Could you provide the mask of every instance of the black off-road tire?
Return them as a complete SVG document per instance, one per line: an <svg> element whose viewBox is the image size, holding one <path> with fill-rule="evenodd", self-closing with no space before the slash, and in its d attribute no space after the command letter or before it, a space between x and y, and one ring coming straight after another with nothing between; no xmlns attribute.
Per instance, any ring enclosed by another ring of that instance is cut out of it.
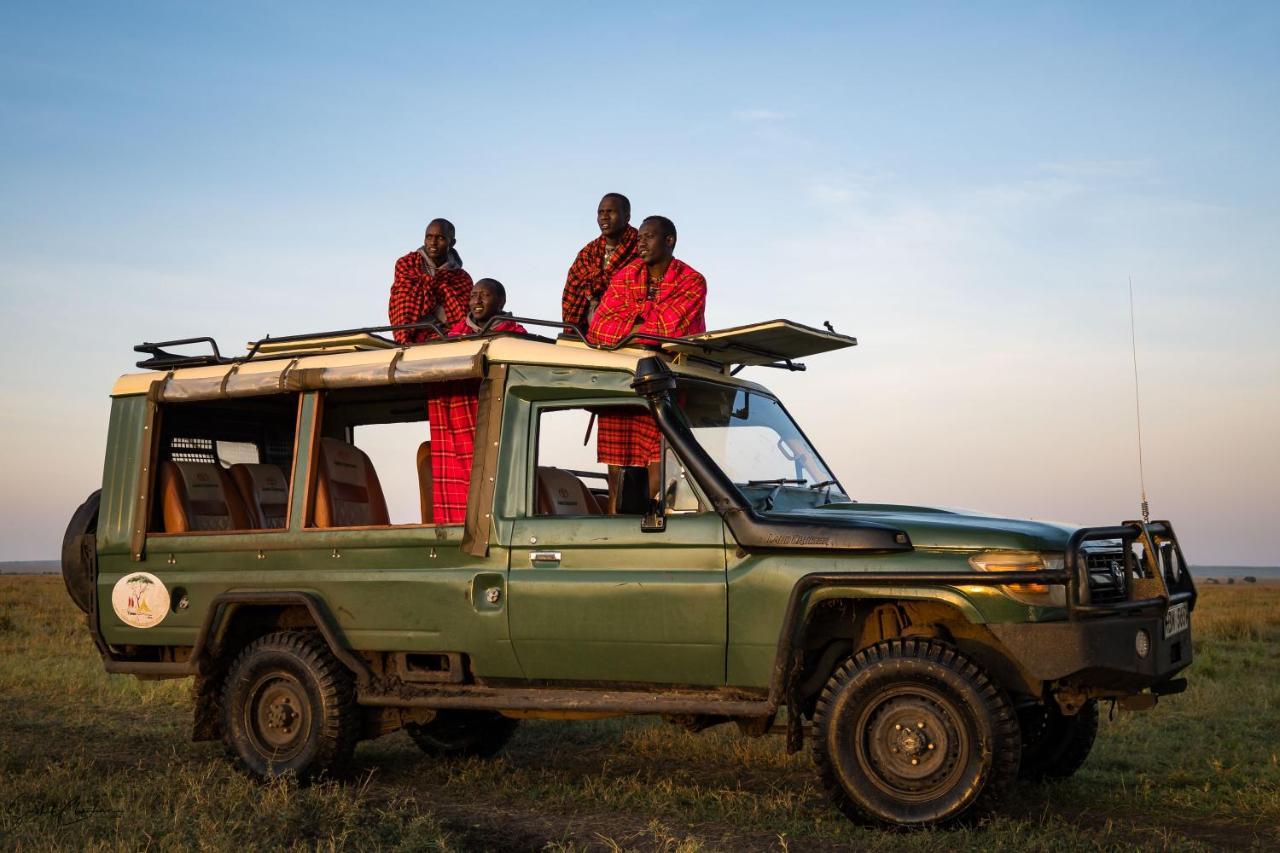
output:
<svg viewBox="0 0 1280 853"><path fill-rule="evenodd" d="M438 758L455 758L470 757L491 758L505 746L517 729L519 721L491 711L446 710L439 712L435 719L425 724L409 724L404 727L411 738L425 754Z"/></svg>
<svg viewBox="0 0 1280 853"><path fill-rule="evenodd" d="M1097 700L1092 699L1087 701L1075 716L1066 716L1052 703L1030 707L1019 712L1023 741L1020 778L1029 781L1068 778L1080 769L1090 753L1098 732L1100 715Z"/></svg>
<svg viewBox="0 0 1280 853"><path fill-rule="evenodd" d="M324 775L339 776L352 756L358 737L359 717L351 673L334 657L321 636L309 631L283 631L261 637L244 648L228 670L222 696L224 742L243 768L256 778L267 779L292 773L303 783Z"/></svg>
<svg viewBox="0 0 1280 853"><path fill-rule="evenodd" d="M883 642L859 652L834 671L819 697L814 714L814 755L825 788L839 810L855 821L906 827L935 825L987 812L1017 778L1021 747L1017 715L1004 691L978 665L947 644L934 640L901 639Z"/></svg>
<svg viewBox="0 0 1280 853"><path fill-rule="evenodd" d="M92 570L91 556L85 553L84 536L96 536L100 504L101 490L96 490L88 496L72 515L64 535L61 554L62 572L67 591L73 602L85 613L91 612L96 579Z"/></svg>

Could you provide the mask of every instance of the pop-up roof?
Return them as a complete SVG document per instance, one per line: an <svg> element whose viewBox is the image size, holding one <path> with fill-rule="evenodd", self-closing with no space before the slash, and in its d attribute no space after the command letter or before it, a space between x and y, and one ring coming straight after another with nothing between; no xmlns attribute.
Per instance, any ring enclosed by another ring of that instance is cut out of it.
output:
<svg viewBox="0 0 1280 853"><path fill-rule="evenodd" d="M854 346L858 343L855 338L806 326L787 320L770 321L688 336L685 341L664 343L661 348L667 353L687 355L727 364L758 365L780 363L789 365L799 358Z"/></svg>

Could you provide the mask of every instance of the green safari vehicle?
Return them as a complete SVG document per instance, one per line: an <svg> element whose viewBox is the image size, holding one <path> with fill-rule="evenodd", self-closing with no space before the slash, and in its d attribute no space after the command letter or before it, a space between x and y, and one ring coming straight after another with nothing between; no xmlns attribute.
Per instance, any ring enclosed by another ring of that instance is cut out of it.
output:
<svg viewBox="0 0 1280 853"><path fill-rule="evenodd" d="M1097 735L1100 699L1135 711L1186 688L1195 589L1172 525L1162 520L1083 528L920 507L856 502L773 393L737 374L747 365L801 369L798 359L853 346L855 339L781 320L677 339L628 340L613 348L592 347L562 323L517 319L557 330L558 337L483 333L404 347L383 336L392 326L260 340L242 357L225 357L209 338L138 345L147 358L114 385L102 487L74 513L64 542L62 571L108 671L146 678L195 677L194 740L223 740L247 771L260 777L338 775L360 740L403 729L432 756L494 755L524 719L655 714L694 731L732 721L748 736L782 733L793 752L809 739L822 782L839 808L856 820L903 826L930 825L984 812L1019 779L1067 777L1083 764ZM654 419L662 436L661 460L650 468L605 470L591 435L620 416ZM474 414L474 433L429 423L429 401L442 398ZM463 523L436 523L445 502L466 500Z"/></svg>

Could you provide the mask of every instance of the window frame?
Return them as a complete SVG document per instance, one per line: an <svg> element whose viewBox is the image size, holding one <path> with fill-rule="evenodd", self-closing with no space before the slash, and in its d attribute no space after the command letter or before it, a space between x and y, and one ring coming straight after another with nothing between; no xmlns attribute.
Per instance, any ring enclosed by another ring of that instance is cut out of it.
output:
<svg viewBox="0 0 1280 853"><path fill-rule="evenodd" d="M145 542L153 538L164 540L185 537L204 537L255 534L278 535L293 532L293 500L296 481L305 392L290 392L296 399L290 472L287 477L289 493L286 503L285 526L278 528L263 528L251 527L228 530L209 530L174 532L151 530L155 504L162 439L163 414L168 406L199 405L208 401L158 403L149 399L149 417L145 419L144 430L150 433L143 456L147 461L142 470L144 489L139 501L142 515L135 529L141 533L143 542L134 549L135 559L140 559L145 551ZM258 395L242 399L254 400L273 395ZM215 439L214 464L219 464Z"/></svg>

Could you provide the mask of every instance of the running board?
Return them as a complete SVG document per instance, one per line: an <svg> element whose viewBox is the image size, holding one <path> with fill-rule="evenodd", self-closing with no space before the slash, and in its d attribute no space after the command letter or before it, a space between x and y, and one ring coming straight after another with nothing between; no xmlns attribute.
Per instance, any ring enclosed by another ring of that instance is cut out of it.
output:
<svg viewBox="0 0 1280 853"><path fill-rule="evenodd" d="M461 708L499 710L537 710L611 712L635 714L706 714L729 717L763 717L772 713L767 697L752 698L740 691L642 690L600 690L585 688L499 688L483 686L443 687L391 693L359 691L357 704L379 707L423 707L437 709Z"/></svg>

